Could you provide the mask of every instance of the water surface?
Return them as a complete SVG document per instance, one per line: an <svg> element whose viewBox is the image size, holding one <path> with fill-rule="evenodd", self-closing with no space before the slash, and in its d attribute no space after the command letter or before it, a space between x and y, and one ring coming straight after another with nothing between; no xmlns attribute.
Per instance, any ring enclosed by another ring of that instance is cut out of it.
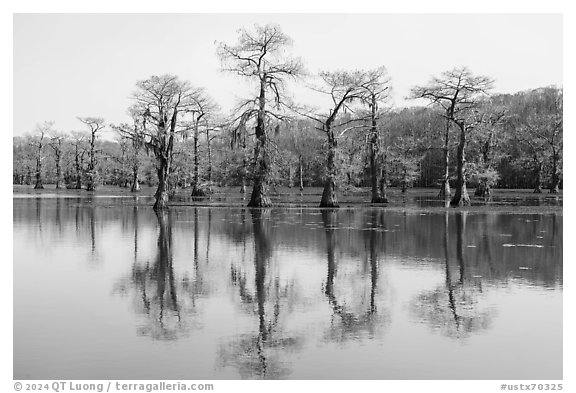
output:
<svg viewBox="0 0 576 393"><path fill-rule="evenodd" d="M451 209L426 211L371 208L324 210L313 208L280 208L253 210L240 207L175 207L168 213L156 215L149 206L132 198L14 198L14 379L281 379L562 379L562 213L467 212Z"/></svg>

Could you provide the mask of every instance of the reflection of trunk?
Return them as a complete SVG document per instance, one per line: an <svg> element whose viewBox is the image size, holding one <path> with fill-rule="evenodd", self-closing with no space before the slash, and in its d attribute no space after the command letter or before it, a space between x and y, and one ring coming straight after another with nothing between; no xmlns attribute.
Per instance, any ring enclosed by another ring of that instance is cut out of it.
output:
<svg viewBox="0 0 576 393"><path fill-rule="evenodd" d="M159 314L157 317L161 327L164 323L165 309L165 300L168 300L168 309L176 312L179 320L180 316L175 279L172 263L173 258L172 253L172 230L171 213L168 211L156 211L156 215L159 227L158 243L158 251L152 271L151 278L156 281L157 287L157 292L156 299L159 303ZM165 299L167 295L168 299Z"/></svg>
<svg viewBox="0 0 576 393"><path fill-rule="evenodd" d="M206 247L206 263L210 262L209 261L210 244L211 232L211 209L208 209L208 219Z"/></svg>
<svg viewBox="0 0 576 393"><path fill-rule="evenodd" d="M439 198L449 198L451 195L449 180L449 138L450 124L450 120L447 119L445 134L445 138L443 151L444 155L443 165L444 167L444 171L441 188L439 194Z"/></svg>
<svg viewBox="0 0 576 393"><path fill-rule="evenodd" d="M91 250L92 254L95 254L96 250L95 226L95 215L94 208L93 206L90 210L90 225L91 245Z"/></svg>
<svg viewBox="0 0 576 393"><path fill-rule="evenodd" d="M446 282L446 287L448 291L449 307L452 313L456 325L456 329L459 330L460 326L460 319L457 313L454 289L452 282L449 260L448 237L449 229L449 216L447 212L445 214L444 237L445 268Z"/></svg>
<svg viewBox="0 0 576 393"><path fill-rule="evenodd" d="M199 236L198 215L198 208L194 208L194 254L193 252L194 265L196 269L198 268L199 258Z"/></svg>
<svg viewBox="0 0 576 393"><path fill-rule="evenodd" d="M62 228L61 221L61 198L56 198L56 207L55 211L56 219L55 221L56 227L58 230L58 232L61 232Z"/></svg>
<svg viewBox="0 0 576 393"><path fill-rule="evenodd" d="M371 286L370 299L370 313L376 313L375 297L377 288L378 270L378 261L377 244L376 233L375 229L377 220L376 213L374 210L370 221L374 224L373 230L370 231L369 253L370 267Z"/></svg>
<svg viewBox="0 0 576 393"><path fill-rule="evenodd" d="M255 210L251 210L252 220L253 224L255 255L254 253L255 273L255 282L256 296L258 311L260 339L264 342L268 339L268 331L265 320L265 312L266 290L265 286L267 265L272 253L271 245L269 236L264 225L264 216L270 211Z"/></svg>
<svg viewBox="0 0 576 393"><path fill-rule="evenodd" d="M137 262L138 248L138 207L135 205L133 209L133 216L134 236L134 264L138 263Z"/></svg>
<svg viewBox="0 0 576 393"><path fill-rule="evenodd" d="M456 190L455 194L450 203L450 205L454 207L459 206L466 206L470 205L470 198L467 191L466 186L466 177L465 168L466 160L465 156L466 138L466 132L465 125L461 122L457 123L460 128L460 141L457 152L457 179Z"/></svg>
<svg viewBox="0 0 576 393"><path fill-rule="evenodd" d="M327 132L328 134L328 149L326 165L326 179L321 200L320 207L328 207L330 208L339 207L336 192L336 179L337 175L336 164L337 142L332 130L329 128Z"/></svg>
<svg viewBox="0 0 576 393"><path fill-rule="evenodd" d="M169 174L169 164L167 159L163 157L158 157L157 169L158 179L158 187L155 194L155 203L153 207L154 210L160 210L167 209L168 207L169 192L168 188Z"/></svg>
<svg viewBox="0 0 576 393"><path fill-rule="evenodd" d="M320 213L322 214L322 219L325 231L326 240L327 270L327 280L325 289L325 293L328 298L331 305L334 305L336 301L333 293L334 279L337 269L335 256L336 242L335 231L334 227L336 223L337 212L333 210L324 210Z"/></svg>
<svg viewBox="0 0 576 393"><path fill-rule="evenodd" d="M464 277L465 269L463 252L464 246L464 234L466 222L466 212L461 212L456 214L456 225L457 239L456 243L457 251L457 257L460 269L460 283L463 284L464 282Z"/></svg>
<svg viewBox="0 0 576 393"><path fill-rule="evenodd" d="M36 201L36 219L39 232L40 233L42 233L42 229L41 212L41 198L37 198Z"/></svg>

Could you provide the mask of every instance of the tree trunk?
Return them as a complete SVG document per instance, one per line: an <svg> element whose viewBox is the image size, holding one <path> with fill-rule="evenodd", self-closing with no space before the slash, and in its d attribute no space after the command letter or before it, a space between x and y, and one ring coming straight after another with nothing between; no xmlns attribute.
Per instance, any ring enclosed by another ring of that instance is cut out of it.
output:
<svg viewBox="0 0 576 393"><path fill-rule="evenodd" d="M491 194L491 188L487 180L480 180L478 186L475 191L475 196L486 198L489 198Z"/></svg>
<svg viewBox="0 0 576 393"><path fill-rule="evenodd" d="M559 193L559 188L560 178L558 168L558 163L559 159L558 154L559 153L553 152L552 161L552 167L553 165L552 172L550 188L550 193L555 194Z"/></svg>
<svg viewBox="0 0 576 393"><path fill-rule="evenodd" d="M60 189L61 187L61 163L60 154L56 152L56 189Z"/></svg>
<svg viewBox="0 0 576 393"><path fill-rule="evenodd" d="M207 156L208 160L207 179L210 184L212 180L212 156L210 140L209 135L207 130Z"/></svg>
<svg viewBox="0 0 576 393"><path fill-rule="evenodd" d="M535 180L534 193L542 193L542 174L543 164L537 160L535 160L535 169L534 178Z"/></svg>
<svg viewBox="0 0 576 393"><path fill-rule="evenodd" d="M199 136L198 127L196 124L195 130L193 150L194 152L194 162L193 183L193 187L191 195L193 197L202 197L207 196L205 192L201 187L199 183L199 167L198 146L198 142Z"/></svg>
<svg viewBox="0 0 576 393"><path fill-rule="evenodd" d="M158 187L155 194L155 198L156 200L153 208L155 211L168 209L169 192L168 188L169 174L169 166L167 158L160 157L158 160L158 164L159 166L157 170L158 178Z"/></svg>
<svg viewBox="0 0 576 393"><path fill-rule="evenodd" d="M466 139L465 128L464 124L458 124L461 129L460 136L460 141L457 152L457 179L456 190L455 194L450 203L451 207L462 206L467 206L471 204L470 198L467 191L466 184L466 180L465 165L466 161L465 156Z"/></svg>
<svg viewBox="0 0 576 393"><path fill-rule="evenodd" d="M265 128L265 88L266 78L261 78L259 102L259 108L256 128L255 131L256 135L255 158L255 172L253 189L250 200L248 204L249 207L271 207L271 202L268 193L268 186L270 167L270 160L268 150L267 134Z"/></svg>
<svg viewBox="0 0 576 393"><path fill-rule="evenodd" d="M376 112L377 106L376 97L373 93L371 105L371 129L370 152L369 150L370 158L370 170L371 192L371 203L388 203L386 197L382 195L378 186L378 174L377 159L379 150L378 141L378 135L376 117Z"/></svg>
<svg viewBox="0 0 576 393"><path fill-rule="evenodd" d="M379 184L379 188L381 197L386 200L386 203L388 201L387 194L387 183L386 162L386 155L384 155L383 158L383 162L384 162L381 168L381 174Z"/></svg>
<svg viewBox="0 0 576 393"><path fill-rule="evenodd" d="M293 170L292 166L289 166L288 171L289 171L288 176L288 184L287 184L289 188L292 188L294 186L293 179Z"/></svg>
<svg viewBox="0 0 576 393"><path fill-rule="evenodd" d="M140 186L138 172L138 167L136 166L134 166L133 171L132 181L131 192L139 192L140 190Z"/></svg>
<svg viewBox="0 0 576 393"><path fill-rule="evenodd" d="M444 163L443 161L444 169L444 175L442 181L441 188L438 197L441 198L449 198L451 195L449 180L449 136L450 122L451 121L447 120L445 135L444 150L443 148L444 154Z"/></svg>
<svg viewBox="0 0 576 393"><path fill-rule="evenodd" d="M378 176L377 157L378 152L377 143L377 136L373 133L371 142L370 147L370 170L371 192L371 203L387 203L388 201L385 195L383 196L381 192Z"/></svg>
<svg viewBox="0 0 576 393"><path fill-rule="evenodd" d="M299 185L300 191L303 191L304 188L303 183L303 159L301 155L299 157Z"/></svg>
<svg viewBox="0 0 576 393"><path fill-rule="evenodd" d="M35 173L36 180L35 184L34 189L42 189L44 188L42 183L41 168L42 164L41 163L41 157L38 157L36 161L36 175Z"/></svg>
<svg viewBox="0 0 576 393"><path fill-rule="evenodd" d="M247 207L269 207L272 205L270 200L268 196L268 188L262 176L258 176L255 180L250 200Z"/></svg>
<svg viewBox="0 0 576 393"><path fill-rule="evenodd" d="M408 169L404 168L403 173L402 185L401 190L402 193L406 193L408 185L407 174L407 170Z"/></svg>
<svg viewBox="0 0 576 393"><path fill-rule="evenodd" d="M88 169L86 173L87 182L86 189L88 191L96 191L95 178L95 135L93 132L90 142L90 153L89 160Z"/></svg>
<svg viewBox="0 0 576 393"><path fill-rule="evenodd" d="M337 174L336 173L336 161L335 163L337 145L336 141L334 137L331 133L331 131L328 131L329 135L328 151L327 160L327 175L326 180L323 191L320 207L336 208L339 207L337 198L336 193L336 185L335 183Z"/></svg>

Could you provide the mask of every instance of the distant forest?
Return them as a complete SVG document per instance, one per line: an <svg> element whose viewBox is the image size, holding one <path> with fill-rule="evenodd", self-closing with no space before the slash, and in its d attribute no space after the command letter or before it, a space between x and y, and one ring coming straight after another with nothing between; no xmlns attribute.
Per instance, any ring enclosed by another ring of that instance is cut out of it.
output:
<svg viewBox="0 0 576 393"><path fill-rule="evenodd" d="M338 207L338 190L359 187L370 187L372 203L387 203L386 188L438 187L439 196L449 198L453 207L470 204L467 188L474 188L476 196L489 197L493 188L531 189L537 192L557 193L562 186L563 87L549 86L511 94L492 94L493 81L489 76L475 75L465 67L458 67L433 77L425 84L412 87L410 95L415 104L428 105L394 109L389 103L393 83L384 66L371 70L347 70L327 71L313 77L305 74L303 60L287 55L291 41L278 26L266 25L240 31L236 44L219 43L216 49L224 71L253 82L253 92L246 88L245 98L231 113L223 113L207 91L173 75L154 76L136 83L130 108L131 123L111 124L98 117L78 118L79 130L65 132L49 121L39 124L31 134L13 138L13 183L31 185L38 189L48 182L62 188L96 190L100 184L128 187L136 193L142 184L157 187L155 209L167 209L171 195L178 188L189 188L191 196L204 197L218 186L236 186L240 192L250 192L248 206L270 207L270 189L278 186L297 187L323 187L321 207ZM287 87L304 79L314 79L313 91L328 98L328 107L323 109L310 108L290 100ZM104 131L115 138L102 138Z"/></svg>

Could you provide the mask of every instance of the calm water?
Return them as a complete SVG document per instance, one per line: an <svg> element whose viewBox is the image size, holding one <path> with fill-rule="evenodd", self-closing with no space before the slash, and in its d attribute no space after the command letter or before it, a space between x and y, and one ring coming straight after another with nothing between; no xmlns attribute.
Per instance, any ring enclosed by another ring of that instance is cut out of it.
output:
<svg viewBox="0 0 576 393"><path fill-rule="evenodd" d="M14 379L195 379L288 378L299 379L562 379L562 214L526 214L444 211L405 212L373 208L332 211L314 209L176 208L158 217L151 208L130 198L14 198Z"/></svg>

